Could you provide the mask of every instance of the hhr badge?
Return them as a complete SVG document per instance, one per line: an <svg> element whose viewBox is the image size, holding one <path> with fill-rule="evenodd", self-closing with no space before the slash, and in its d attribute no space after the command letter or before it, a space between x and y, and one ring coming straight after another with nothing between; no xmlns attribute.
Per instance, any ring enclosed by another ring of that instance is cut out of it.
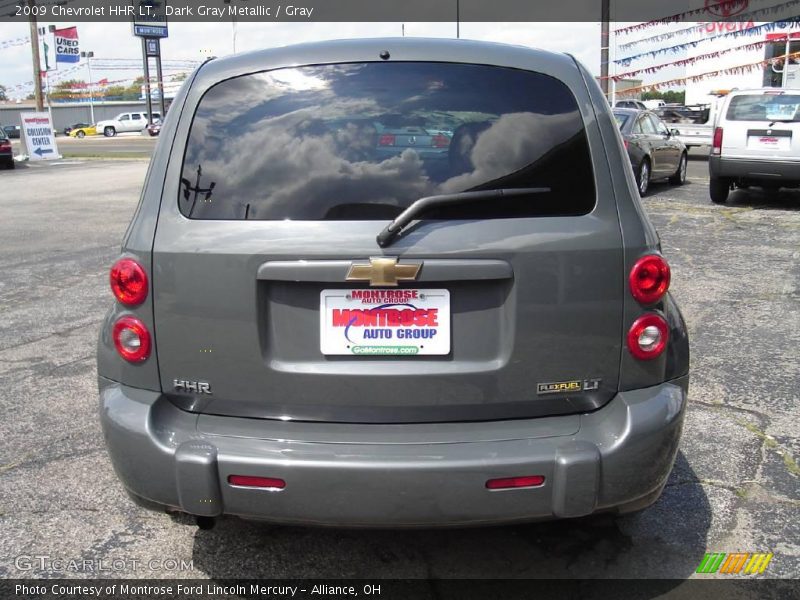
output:
<svg viewBox="0 0 800 600"><path fill-rule="evenodd" d="M397 287L399 281L412 281L416 279L422 266L422 262L398 264L396 257L372 257L369 264L352 264L346 276L346 281L369 281L371 286L388 286Z"/></svg>
<svg viewBox="0 0 800 600"><path fill-rule="evenodd" d="M180 380L174 379L173 384L176 391L187 393L202 394L212 395L209 382Z"/></svg>
<svg viewBox="0 0 800 600"><path fill-rule="evenodd" d="M589 379L585 380L579 380L548 383L541 383L537 384L537 394L540 395L558 393L563 393L593 391L599 389L601 379Z"/></svg>

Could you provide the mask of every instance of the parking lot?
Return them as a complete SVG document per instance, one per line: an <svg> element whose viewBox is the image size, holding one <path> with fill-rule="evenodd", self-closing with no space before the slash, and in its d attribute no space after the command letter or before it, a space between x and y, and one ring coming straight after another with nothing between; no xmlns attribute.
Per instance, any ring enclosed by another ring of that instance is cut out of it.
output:
<svg viewBox="0 0 800 600"><path fill-rule="evenodd" d="M688 323L692 347L690 402L681 449L671 478L658 504L642 513L621 518L605 517L520 526L436 531L385 531L296 528L221 519L213 530L200 530L186 516L150 513L131 504L115 476L105 451L97 415L95 344L100 322L112 300L107 273L135 208L147 160L69 160L47 165L21 165L15 172L0 172L0 376L3 415L0 436L0 577L90 576L96 573L58 571L51 563L18 558L44 555L53 560L123 560L126 567L101 573L107 576L148 577L278 577L451 578L537 577L708 578L694 572L706 552L774 552L764 577L800 578L800 436L797 405L800 376L800 192L734 192L725 207L709 203L706 163L695 151L684 187L655 184L643 203L657 227L673 271L672 289ZM69 148L117 144L123 140L68 141ZM189 561L192 568L175 570L164 560ZM131 137L129 144L150 144L150 140Z"/></svg>

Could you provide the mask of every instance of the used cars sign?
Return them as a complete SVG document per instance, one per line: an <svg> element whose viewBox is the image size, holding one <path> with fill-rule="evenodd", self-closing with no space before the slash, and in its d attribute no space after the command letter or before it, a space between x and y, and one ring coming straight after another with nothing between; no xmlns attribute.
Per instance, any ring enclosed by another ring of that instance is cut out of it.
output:
<svg viewBox="0 0 800 600"><path fill-rule="evenodd" d="M56 29L54 34L55 38L56 54L56 62L76 63L80 61L80 54L77 27L71 27L62 29Z"/></svg>

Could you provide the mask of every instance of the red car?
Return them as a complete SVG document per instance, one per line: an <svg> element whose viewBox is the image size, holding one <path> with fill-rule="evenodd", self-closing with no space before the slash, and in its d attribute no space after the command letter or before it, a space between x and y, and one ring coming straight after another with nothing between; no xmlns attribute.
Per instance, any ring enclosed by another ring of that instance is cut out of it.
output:
<svg viewBox="0 0 800 600"><path fill-rule="evenodd" d="M158 136L160 132L161 126L161 120L156 120L152 123L147 125L146 130L150 136Z"/></svg>
<svg viewBox="0 0 800 600"><path fill-rule="evenodd" d="M16 166L13 157L13 152L10 140L4 130L0 125L0 163L7 169L12 169Z"/></svg>

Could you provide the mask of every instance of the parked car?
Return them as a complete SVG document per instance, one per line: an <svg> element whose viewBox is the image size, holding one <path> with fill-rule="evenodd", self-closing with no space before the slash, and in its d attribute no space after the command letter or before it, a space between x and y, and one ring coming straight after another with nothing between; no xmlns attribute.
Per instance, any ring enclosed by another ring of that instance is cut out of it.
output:
<svg viewBox="0 0 800 600"><path fill-rule="evenodd" d="M790 89L762 88L758 89L733 91L724 100L715 125L711 155L709 159L709 188L711 200L715 203L725 203L731 189L758 186L775 192L781 187L798 187L800 183L800 90Z"/></svg>
<svg viewBox="0 0 800 600"><path fill-rule="evenodd" d="M151 124L146 127L146 131L151 137L159 135L161 128L161 119L155 121Z"/></svg>
<svg viewBox="0 0 800 600"><path fill-rule="evenodd" d="M677 451L687 399L689 362L686 326L668 290L670 273L655 230L643 210L610 107L591 73L568 55L482 42L403 38L327 42L259 51L206 61L173 99L177 117L157 143L140 202L110 274L113 302L98 340L100 414L107 447L118 476L135 501L151 508L184 511L205 528L222 514L290 523L374 526L427 526L501 523L640 510L656 500L668 479ZM376 153L375 126L391 117L394 132L422 117L453 133L445 161L407 143L399 154Z"/></svg>
<svg viewBox="0 0 800 600"><path fill-rule="evenodd" d="M7 125L2 127L3 131L8 139L19 139L21 134L21 127L18 125Z"/></svg>
<svg viewBox="0 0 800 600"><path fill-rule="evenodd" d="M93 124L80 122L64 128L63 132L65 136L69 136L73 130L77 129L81 129L91 127L93 127Z"/></svg>
<svg viewBox="0 0 800 600"><path fill-rule="evenodd" d="M621 100L616 102L615 108L626 108L638 110L647 110L647 106L642 101L636 100Z"/></svg>
<svg viewBox="0 0 800 600"><path fill-rule="evenodd" d="M652 180L668 178L670 183L677 185L685 183L688 161L687 147L677 138L678 131L669 129L653 112L628 109L614 109L614 116L618 124L634 172L640 195L645 196Z"/></svg>
<svg viewBox="0 0 800 600"><path fill-rule="evenodd" d="M673 123L679 123L677 137L689 148L705 146L711 147L713 135L713 126L720 100L717 98L710 104L673 107L667 106L663 107L665 114L659 116L665 121ZM677 114L681 115L679 119L669 118L670 114Z"/></svg>
<svg viewBox="0 0 800 600"><path fill-rule="evenodd" d="M98 132L102 132L105 137L114 137L117 133L130 132L140 132L145 129L148 124L148 114L141 112L130 112L128 113L121 113L112 119L99 121L95 126ZM153 121L161 118L160 113L153 112Z"/></svg>
<svg viewBox="0 0 800 600"><path fill-rule="evenodd" d="M0 126L0 164L4 166L7 169L12 169L16 166L13 157L13 151L10 139L5 132L5 127Z"/></svg>
<svg viewBox="0 0 800 600"><path fill-rule="evenodd" d="M70 137L83 138L88 135L90 136L97 135L97 128L93 125L85 125L83 126L72 128L69 134Z"/></svg>

